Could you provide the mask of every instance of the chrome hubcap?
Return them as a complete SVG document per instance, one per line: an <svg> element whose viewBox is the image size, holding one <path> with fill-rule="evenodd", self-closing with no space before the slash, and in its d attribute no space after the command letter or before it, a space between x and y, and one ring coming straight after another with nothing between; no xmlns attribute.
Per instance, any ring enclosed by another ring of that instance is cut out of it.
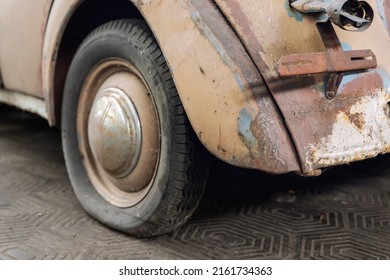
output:
<svg viewBox="0 0 390 280"><path fill-rule="evenodd" d="M92 153L97 162L105 172L116 179L120 179L126 177L133 171L137 164L140 156L142 143L140 119L134 105L129 96L119 89L113 88L108 88L98 93L93 104L89 117L88 126L88 137Z"/></svg>
<svg viewBox="0 0 390 280"><path fill-rule="evenodd" d="M104 61L93 69L85 82L79 101L77 125L79 134L79 147L83 157L83 162L91 182L96 191L107 201L115 206L124 208L136 205L147 195L153 183L157 171L160 152L160 144L159 121L153 98L148 87L141 74L128 62L118 59Z"/></svg>

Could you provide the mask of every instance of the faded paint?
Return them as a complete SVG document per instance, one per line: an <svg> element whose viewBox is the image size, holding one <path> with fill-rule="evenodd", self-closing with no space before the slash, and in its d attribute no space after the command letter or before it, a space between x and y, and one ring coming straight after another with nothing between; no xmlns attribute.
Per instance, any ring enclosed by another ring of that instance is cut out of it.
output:
<svg viewBox="0 0 390 280"><path fill-rule="evenodd" d="M369 50L335 51L331 51L301 54L293 54L281 57L278 63L278 71L281 77L308 75L312 74L346 72L371 69L377 67L376 55Z"/></svg>
<svg viewBox="0 0 390 280"><path fill-rule="evenodd" d="M243 109L240 113L238 120L238 126L240 135L243 137L246 144L250 149L259 145L258 140L253 134L251 129L251 125L252 121L251 116L247 111L246 109Z"/></svg>
<svg viewBox="0 0 390 280"><path fill-rule="evenodd" d="M250 168L254 168L274 173L281 173L300 170L293 146L277 109L262 79L242 45L216 8L207 1L179 1L168 0L163 2L155 1L139 1L141 11L151 26L168 62L184 107L193 127L203 144L215 155L219 158L235 165ZM268 124L252 125L257 122L264 122L265 118L260 118L260 111L269 116ZM244 117L244 124L240 118Z"/></svg>
<svg viewBox="0 0 390 280"><path fill-rule="evenodd" d="M362 97L372 98L373 92L379 92L386 86L378 71L384 72L389 74L390 66L390 58L387 54L390 47L390 42L387 30L379 17L375 17L371 27L363 33L350 33L337 28L337 35L342 42L353 50L372 50L377 57L378 63L378 70L345 77L335 99L331 101L326 99L323 85L327 78L325 74L281 79L277 70L277 63L282 56L294 54L324 52L324 45L315 23L315 17L305 16L302 22L298 21L290 16L284 0L273 1L235 0L215 0L241 38L252 58L261 72L284 117L301 160L303 172L308 173L316 169L324 167L312 149L319 149L319 154L336 143L335 137L342 137L334 131L335 124L340 124L340 113L348 114ZM359 154L365 158L365 142L359 137L355 143L347 142L339 151L344 150L347 160L339 160L338 156L327 165L335 165L359 159ZM358 126L362 127L362 136L367 131L378 131L380 127L374 125L364 118L359 117L358 113L353 113L348 119L352 126L359 132ZM341 46L327 40L332 40L331 36L324 36L326 48L333 50L341 50ZM387 140L380 138L382 145L376 145L377 149L371 156L386 151ZM372 103L363 102L359 109L363 111L371 112ZM370 0L369 4L375 7L375 1ZM388 106L382 102L376 106ZM389 126L388 120L382 125ZM360 145L360 152L355 148ZM347 155L354 154L354 158ZM378 108L379 112L384 109Z"/></svg>
<svg viewBox="0 0 390 280"><path fill-rule="evenodd" d="M383 86L383 90L388 94L390 93L390 76L382 69L375 69L377 70L372 70L371 73L376 74L378 74L381 78ZM354 80L360 79L363 75L364 77L365 73L359 73L357 74L355 73L345 74L343 80L339 87L340 91L344 91L345 87L350 85Z"/></svg>
<svg viewBox="0 0 390 280"><path fill-rule="evenodd" d="M42 97L42 70L41 66L42 56L43 39L50 8L53 0L36 0L32 1L16 0L2 0L0 11L0 62L4 84L6 88L16 91L23 92L40 97Z"/></svg>
<svg viewBox="0 0 390 280"><path fill-rule="evenodd" d="M50 13L47 24L47 27L44 38L43 50L42 65L42 90L48 113L48 120L51 125L58 125L56 117L56 109L60 110L60 108L56 108L56 97L54 94L54 81L55 69L57 62L59 48L62 36L71 17L77 8L84 0L69 0L65 1L54 1Z"/></svg>
<svg viewBox="0 0 390 280"><path fill-rule="evenodd" d="M285 8L287 11L289 17L294 18L299 22L302 22L304 18L303 14L294 9L290 6L290 0L285 0L285 5L284 3Z"/></svg>
<svg viewBox="0 0 390 280"><path fill-rule="evenodd" d="M4 90L5 89L0 89L0 103L2 103L19 108L20 109L36 114L47 120L48 116L46 109L45 103L42 99L38 98L22 93Z"/></svg>
<svg viewBox="0 0 390 280"><path fill-rule="evenodd" d="M372 157L388 151L390 147L390 120L385 109L390 101L390 96L383 91L379 91L371 96L365 96L361 98L351 107L349 111L343 111L338 113L330 134L319 141L309 145L310 148L307 153L307 164L314 164L316 168L320 168L340 164Z"/></svg>

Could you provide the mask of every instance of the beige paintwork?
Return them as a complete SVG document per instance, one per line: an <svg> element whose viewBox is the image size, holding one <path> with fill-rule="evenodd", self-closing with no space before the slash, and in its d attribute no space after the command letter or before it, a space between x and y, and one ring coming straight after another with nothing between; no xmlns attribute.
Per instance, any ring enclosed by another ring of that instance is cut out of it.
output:
<svg viewBox="0 0 390 280"><path fill-rule="evenodd" d="M42 56L43 38L52 0L36 0L32 1L16 0L2 0L0 4L0 62L4 84L8 89L27 93L39 97L43 97L42 90Z"/></svg>
<svg viewBox="0 0 390 280"><path fill-rule="evenodd" d="M43 47L42 72L43 89L42 90L45 102L48 109L48 120L51 125L59 125L56 122L56 117L54 97L54 78L59 46L66 27L71 17L79 6L84 0L70 0L58 1L58 0L53 3L48 20L47 27L45 33Z"/></svg>
<svg viewBox="0 0 390 280"><path fill-rule="evenodd" d="M215 0L224 17L210 1L196 0L130 0L149 24L164 53L186 112L197 135L207 149L222 160L238 166L258 169L273 173L300 172L307 174L318 174L317 169L371 157L389 151L390 142L388 109L390 80L390 72L389 5L381 0L368 0L375 9L375 19L370 29L362 33L354 33L336 30L345 49L371 49L377 56L379 68L362 75L350 75L344 78L338 98L327 102L322 91L323 77L318 75L310 79L297 79L290 85L291 80L282 81L277 70L277 63L282 56L297 53L323 52L325 49L313 17L308 17L291 10L287 0L264 1L252 0ZM10 91L18 91L44 99L46 110L40 114L46 117L51 125L58 125L59 107L55 100L61 98L62 91L54 89L58 53L64 31L75 12L84 0L53 0L37 0L31 1L3 0L0 5L0 67L5 86ZM230 22L233 29L225 23L227 18ZM20 103L15 106L23 107Z"/></svg>

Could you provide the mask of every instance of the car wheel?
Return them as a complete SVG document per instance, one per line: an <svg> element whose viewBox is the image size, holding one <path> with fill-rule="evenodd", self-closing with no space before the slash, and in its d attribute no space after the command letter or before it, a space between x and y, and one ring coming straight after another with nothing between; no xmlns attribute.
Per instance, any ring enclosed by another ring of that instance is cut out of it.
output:
<svg viewBox="0 0 390 280"><path fill-rule="evenodd" d="M86 38L73 59L67 78L63 97L62 118L62 140L67 169L74 190L80 202L87 212L103 223L113 228L141 237L148 237L165 233L173 230L186 221L194 211L202 195L208 175L207 155L200 145L189 124L166 62L158 45L151 32L143 21L133 20L118 20L99 27Z"/></svg>

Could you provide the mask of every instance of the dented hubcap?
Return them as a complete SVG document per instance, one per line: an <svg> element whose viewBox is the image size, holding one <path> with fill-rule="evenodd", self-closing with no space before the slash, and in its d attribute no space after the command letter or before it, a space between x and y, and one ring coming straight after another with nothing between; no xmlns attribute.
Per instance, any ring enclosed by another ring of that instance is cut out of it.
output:
<svg viewBox="0 0 390 280"><path fill-rule="evenodd" d="M154 101L147 84L138 70L126 61L113 59L103 62L92 70L87 79L79 100L78 116L79 146L84 159L83 163L94 188L105 200L115 206L124 208L133 206L142 201L149 191L153 183L157 168L160 150L160 137L158 116Z"/></svg>
<svg viewBox="0 0 390 280"><path fill-rule="evenodd" d="M128 96L120 90L115 88L108 88L99 93L95 99L89 118L88 127L88 136L91 149L95 159L105 172L111 176L118 179L128 176L134 169L138 162L140 156L142 143L141 128L139 117L134 105Z"/></svg>

